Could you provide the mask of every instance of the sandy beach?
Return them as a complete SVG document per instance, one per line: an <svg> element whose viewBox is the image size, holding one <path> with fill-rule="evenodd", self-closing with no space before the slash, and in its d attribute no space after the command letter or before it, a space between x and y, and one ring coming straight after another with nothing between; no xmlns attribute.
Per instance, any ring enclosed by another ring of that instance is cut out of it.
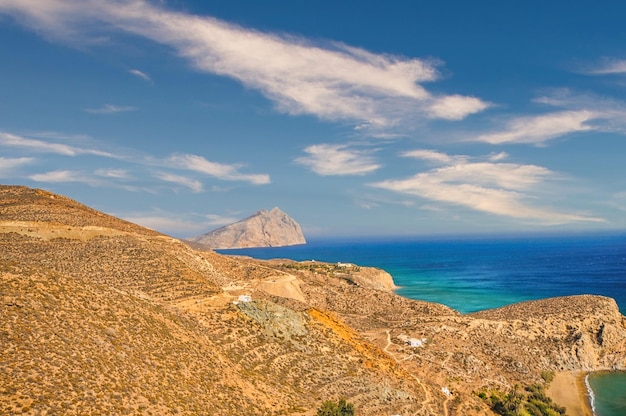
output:
<svg viewBox="0 0 626 416"><path fill-rule="evenodd" d="M567 410L567 414L571 416L593 416L588 397L587 389L585 383L585 379L586 373L582 372L557 372L546 393L559 405L564 406Z"/></svg>

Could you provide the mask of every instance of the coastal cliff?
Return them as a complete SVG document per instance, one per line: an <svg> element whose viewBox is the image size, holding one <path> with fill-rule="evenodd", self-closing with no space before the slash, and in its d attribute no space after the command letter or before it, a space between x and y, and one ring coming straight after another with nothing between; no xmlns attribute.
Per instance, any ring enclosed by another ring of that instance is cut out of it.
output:
<svg viewBox="0 0 626 416"><path fill-rule="evenodd" d="M0 414L119 414L186 414L313 415L324 399L345 397L355 405L358 415L491 415L491 410L477 393L510 390L516 385L546 384L543 372L626 369L626 324L613 299L597 296L579 296L539 300L466 315L439 304L407 299L393 294L393 279L383 271L346 263L336 264L282 260L263 261L196 250L180 241L99 212L70 199L44 191L21 187L0 186L0 395ZM409 339L421 341L411 347Z"/></svg>
<svg viewBox="0 0 626 416"><path fill-rule="evenodd" d="M261 210L249 217L235 223L217 229L202 235L190 238L189 241L202 244L210 248L217 249L245 248L250 247L274 247L307 244L299 224L280 209L276 207L269 211Z"/></svg>

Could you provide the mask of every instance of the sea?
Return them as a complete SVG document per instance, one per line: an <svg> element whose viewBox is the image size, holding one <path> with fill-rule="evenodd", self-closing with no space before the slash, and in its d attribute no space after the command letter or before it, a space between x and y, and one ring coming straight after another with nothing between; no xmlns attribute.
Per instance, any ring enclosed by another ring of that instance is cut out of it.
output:
<svg viewBox="0 0 626 416"><path fill-rule="evenodd" d="M413 299L442 303L465 314L524 301L566 295L589 294L608 296L616 300L622 314L626 313L626 233L622 234L539 236L491 236L453 237L320 239L310 241L305 245L285 247L217 250L225 254L243 255L261 259L286 258L299 261L312 260L335 263L341 262L380 268L390 273L398 287L397 294ZM587 378L596 416L626 416L626 372L598 373Z"/></svg>

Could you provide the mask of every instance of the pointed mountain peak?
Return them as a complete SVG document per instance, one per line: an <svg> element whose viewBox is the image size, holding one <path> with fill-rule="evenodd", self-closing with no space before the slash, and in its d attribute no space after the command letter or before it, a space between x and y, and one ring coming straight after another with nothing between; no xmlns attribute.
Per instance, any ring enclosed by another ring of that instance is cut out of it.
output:
<svg viewBox="0 0 626 416"><path fill-rule="evenodd" d="M220 249L254 247L273 247L306 244L306 240L298 223L276 206L269 211L262 209L251 216L232 224L217 229L208 233L188 239L194 242L203 244L211 248Z"/></svg>

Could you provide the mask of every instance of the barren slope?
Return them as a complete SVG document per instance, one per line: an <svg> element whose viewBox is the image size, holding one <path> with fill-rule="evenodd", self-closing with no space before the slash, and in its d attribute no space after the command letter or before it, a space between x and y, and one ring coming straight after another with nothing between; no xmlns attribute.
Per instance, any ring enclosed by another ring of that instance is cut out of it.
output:
<svg viewBox="0 0 626 416"><path fill-rule="evenodd" d="M0 187L0 413L53 414L313 414L323 400L344 396L356 405L358 415L462 415L491 414L474 392L492 388L504 390L515 384L541 383L542 370L593 370L626 367L626 329L614 300L590 295L530 302L465 316L442 305L405 299L390 292L393 283L386 273L373 269L281 260L261 261L195 250L177 240L106 215L61 196L22 187ZM410 348L404 340L409 337L427 340L421 348ZM233 303L242 294L252 295L252 302ZM443 393L442 386L452 391L452 397Z"/></svg>

